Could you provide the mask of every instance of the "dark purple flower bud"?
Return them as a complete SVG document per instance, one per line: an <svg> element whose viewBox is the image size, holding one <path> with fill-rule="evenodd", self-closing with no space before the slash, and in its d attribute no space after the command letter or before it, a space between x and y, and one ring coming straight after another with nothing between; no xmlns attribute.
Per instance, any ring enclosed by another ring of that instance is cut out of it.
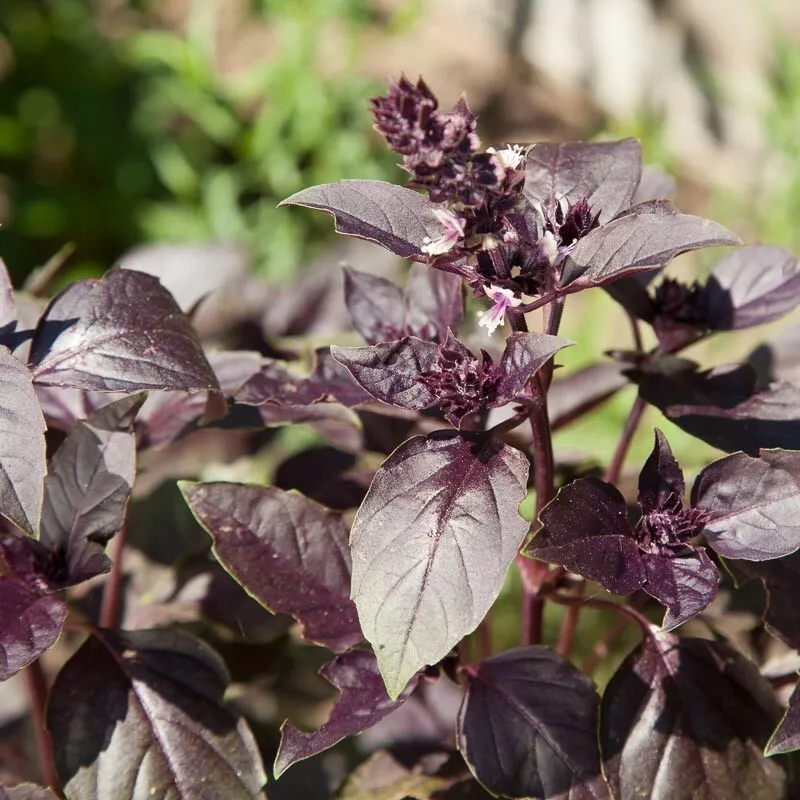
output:
<svg viewBox="0 0 800 800"><path fill-rule="evenodd" d="M674 556L692 549L690 541L701 533L710 516L708 512L695 508L682 508L682 502L676 496L673 507L656 510L644 515L635 528L635 536L639 547L646 552L669 556Z"/></svg>
<svg viewBox="0 0 800 800"><path fill-rule="evenodd" d="M459 342L451 336L441 348L436 364L431 370L421 373L417 379L421 383L438 398L437 403L448 421L458 426L463 418L485 406L490 405L498 399L500 382L502 375L487 352L481 350L481 357L477 358Z"/></svg>
<svg viewBox="0 0 800 800"><path fill-rule="evenodd" d="M599 226L599 212L593 213L590 208L587 197L565 207L562 203L557 205L553 219L549 220L547 227L555 234L561 247L569 247Z"/></svg>
<svg viewBox="0 0 800 800"><path fill-rule="evenodd" d="M396 152L403 154L411 154L416 152L426 139L438 106L438 101L421 77L415 86L403 75L397 83L391 82L386 97L377 97L371 99L375 121L375 129L382 134L391 148Z"/></svg>
<svg viewBox="0 0 800 800"><path fill-rule="evenodd" d="M674 323L688 324L702 329L708 327L708 317L704 287L698 282L694 282L691 286L669 278L664 278L655 291L652 301L656 318L662 317Z"/></svg>

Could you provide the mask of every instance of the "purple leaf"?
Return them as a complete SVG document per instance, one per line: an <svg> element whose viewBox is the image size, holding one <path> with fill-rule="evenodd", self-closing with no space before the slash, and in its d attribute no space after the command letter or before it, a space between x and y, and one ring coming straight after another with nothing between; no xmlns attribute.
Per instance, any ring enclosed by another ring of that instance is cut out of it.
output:
<svg viewBox="0 0 800 800"><path fill-rule="evenodd" d="M641 587L646 578L640 552L631 532L625 500L614 486L593 478L577 480L561 489L554 500L542 511L540 518L544 527L527 547L526 554L542 560L558 563L590 580L601 583L609 591L620 594L628 594Z"/></svg>
<svg viewBox="0 0 800 800"><path fill-rule="evenodd" d="M509 402L522 393L531 377L560 350L573 344L570 340L539 333L512 333L508 338L499 366L500 382L498 389L500 397L497 401Z"/></svg>
<svg viewBox="0 0 800 800"><path fill-rule="evenodd" d="M223 698L229 679L221 658L199 640L166 629L123 633L103 631L89 638L61 670L52 688L47 709L47 726L53 737L55 763L66 793L75 798L158 797L225 798L229 800L251 800L260 794L266 780L257 745L246 723L225 705ZM102 687L102 703L98 703L98 687Z"/></svg>
<svg viewBox="0 0 800 800"><path fill-rule="evenodd" d="M446 338L448 330L457 331L462 322L464 306L462 280L458 275L429 268L425 265L413 264L410 271L405 292L406 316L406 324L410 333L421 338L442 341Z"/></svg>
<svg viewBox="0 0 800 800"><path fill-rule="evenodd" d="M507 651L465 668L467 687L458 720L458 746L476 778L493 794L508 797L536 797L569 800L607 800L610 795L601 775L597 733L598 697L591 681L568 662L545 646L532 646Z"/></svg>
<svg viewBox="0 0 800 800"><path fill-rule="evenodd" d="M397 341L356 348L331 347L332 356L347 368L361 387L378 400L403 408L414 410L421 410L436 404L437 397L425 384L418 380L421 373L431 370L436 363L440 352L439 345L413 337L407 337Z"/></svg>
<svg viewBox="0 0 800 800"><path fill-rule="evenodd" d="M239 248L224 244L158 244L138 247L124 255L115 266L148 274L157 278L185 313L190 313L200 300L247 273L248 265L245 253Z"/></svg>
<svg viewBox="0 0 800 800"><path fill-rule="evenodd" d="M412 190L385 182L364 180L344 180L337 183L309 187L287 198L279 205L297 205L321 210L334 216L337 232L372 241L404 258L426 260L422 248L427 240L438 238L441 234L441 225L433 213L434 207L425 196Z"/></svg>
<svg viewBox="0 0 800 800"><path fill-rule="evenodd" d="M705 610L716 597L719 575L717 568L701 547L684 556L677 556L667 559L649 554L643 554L643 561L647 577L643 590L660 602L667 610L661 629L667 632L673 630Z"/></svg>
<svg viewBox="0 0 800 800"><path fill-rule="evenodd" d="M100 280L88 279L75 282L53 299L38 324L31 347L30 362L36 383L102 391L137 391L143 389L166 389L181 390L218 389L217 381L203 353L193 328L172 297L153 276L129 270L113 269Z"/></svg>
<svg viewBox="0 0 800 800"><path fill-rule="evenodd" d="M788 708L765 748L765 755L770 756L794 751L800 749L800 690L796 685L789 700Z"/></svg>
<svg viewBox="0 0 800 800"><path fill-rule="evenodd" d="M797 552L789 556L778 559L757 562L747 561L732 561L728 563L740 573L744 573L748 579L761 579L765 587L767 598L764 620L768 629L794 649L800 650L800 606L797 602L797 588L800 583L800 553Z"/></svg>
<svg viewBox="0 0 800 800"><path fill-rule="evenodd" d="M319 348L315 351L315 361L313 370L306 382L306 390L321 397L330 397L348 408L368 402L373 402L373 398L358 385L347 368L334 358L329 347Z"/></svg>
<svg viewBox="0 0 800 800"><path fill-rule="evenodd" d="M800 326L789 326L782 329L775 337L754 349L748 357L748 361L756 370L761 384L773 382L783 382L800 385Z"/></svg>
<svg viewBox="0 0 800 800"><path fill-rule="evenodd" d="M548 409L551 427L555 430L565 426L575 419L592 410L614 395L617 391L628 384L628 380L622 373L622 365L608 361L584 367L564 377L555 379L551 385L548 395Z"/></svg>
<svg viewBox="0 0 800 800"><path fill-rule="evenodd" d="M759 561L777 558L792 553L800 548L800 453L785 451L762 451L758 459L742 453L734 454L713 462L698 475L692 491L692 505L710 513L704 532L709 545L723 557Z"/></svg>
<svg viewBox="0 0 800 800"><path fill-rule="evenodd" d="M656 429L654 448L640 473L638 500L645 514L663 507L673 498L678 498L682 503L685 492L685 484L682 471L666 439L660 430Z"/></svg>
<svg viewBox="0 0 800 800"><path fill-rule="evenodd" d="M800 403L800 387L783 383L775 383L762 390L755 390L755 372L747 364L731 367L721 367L709 372L685 371L672 374L647 373L640 382L640 394L643 399L659 408L671 421L690 434L720 449L730 452L741 450L756 455L760 449L784 447L800 450L800 422L796 411Z"/></svg>
<svg viewBox="0 0 800 800"><path fill-rule="evenodd" d="M144 393L117 401L95 412L85 421L78 422L51 459L46 478L40 542L53 553L64 553L66 558L64 586L80 582L107 571L111 564L104 552L105 545L123 526L128 502L134 482L136 465L136 445L132 431L134 418L145 399Z"/></svg>
<svg viewBox="0 0 800 800"><path fill-rule="evenodd" d="M566 260L562 270L559 288L567 293L605 284L625 275L664 264L682 252L715 245L731 245L739 243L739 238L719 224L706 219L677 212L667 201L651 201L635 207L580 239Z"/></svg>
<svg viewBox="0 0 800 800"><path fill-rule="evenodd" d="M274 773L276 778L297 762L328 749L343 739L369 729L402 705L416 685L416 678L399 698L392 700L388 696L373 653L365 650L354 650L343 654L323 666L320 673L341 692L327 720L317 731L310 733L302 732L289 722L284 723L281 733L281 741L274 765Z"/></svg>
<svg viewBox="0 0 800 800"><path fill-rule="evenodd" d="M528 523L519 515L518 506L525 496L529 467L527 459L518 451L491 443L479 446L454 433L435 436L412 438L386 460L376 475L352 526L351 543L353 562L352 594L365 636L373 646L390 696L396 699L412 676L423 666L437 663L468 633L478 625L498 595L506 573L528 529Z"/></svg>
<svg viewBox="0 0 800 800"><path fill-rule="evenodd" d="M46 470L44 433L45 423L34 390L30 371L5 348L0 346L0 407L3 412L0 416L0 513L20 528L33 536L38 535L41 511L44 475Z"/></svg>
<svg viewBox="0 0 800 800"><path fill-rule="evenodd" d="M780 708L768 683L761 677L755 665L723 642L679 637L664 633L648 637L623 663L606 688L601 705L600 738L606 776L616 797L673 800L677 798L754 798L772 800L783 798L784 774L780 766L764 757L762 750L780 715Z"/></svg>
<svg viewBox="0 0 800 800"><path fill-rule="evenodd" d="M743 247L734 251L719 262L712 272L706 287L710 326L715 330L739 329L767 323L788 313L800 303L800 262L783 249L773 245L756 244Z"/></svg>
<svg viewBox="0 0 800 800"><path fill-rule="evenodd" d="M0 681L4 681L34 661L45 651L54 645L58 639L68 612L67 604L55 595L43 594L32 584L36 576L30 575L14 577L5 575L0 578Z"/></svg>
<svg viewBox="0 0 800 800"><path fill-rule="evenodd" d="M363 640L354 605L349 598L351 565L347 530L340 516L296 493L284 492L275 488L224 483L191 484L183 483L181 489L188 504L198 521L212 537L214 554L230 574L251 595L271 611L289 614L300 622L305 639L342 652Z"/></svg>
<svg viewBox="0 0 800 800"><path fill-rule="evenodd" d="M405 315L403 291L391 280L359 271L349 267L344 267L344 283L345 301L355 330L370 344L395 340L405 335Z"/></svg>
<svg viewBox="0 0 800 800"><path fill-rule="evenodd" d="M25 783L9 788L0 787L0 800L57 800L56 795L49 789L45 788L29 783Z"/></svg>
<svg viewBox="0 0 800 800"><path fill-rule="evenodd" d="M542 207L548 216L552 216L559 202L563 197L572 205L586 197L593 212L600 212L600 221L604 223L629 206L639 183L642 169L640 143L632 138L615 142L596 142L538 143L531 148L527 157L523 194L530 203Z"/></svg>

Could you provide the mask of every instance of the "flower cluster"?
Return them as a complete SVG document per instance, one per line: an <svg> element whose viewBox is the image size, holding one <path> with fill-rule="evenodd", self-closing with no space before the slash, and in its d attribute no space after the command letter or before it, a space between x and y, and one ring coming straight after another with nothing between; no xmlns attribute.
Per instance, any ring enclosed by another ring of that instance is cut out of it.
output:
<svg viewBox="0 0 800 800"><path fill-rule="evenodd" d="M490 355L485 351L481 350L481 357L477 358L458 341L452 338L440 350L439 356L433 369L421 373L416 379L437 396L437 404L448 420L459 426L464 417L496 402L499 398L499 389L502 376Z"/></svg>
<svg viewBox="0 0 800 800"><path fill-rule="evenodd" d="M664 278L656 289L651 299L655 319L662 318L668 319L674 323L687 324L701 329L708 327L707 295L705 287L696 281L691 286L670 278Z"/></svg>
<svg viewBox="0 0 800 800"><path fill-rule="evenodd" d="M410 186L427 190L432 201L444 205L438 212L444 235L426 244L425 253L436 257L459 247L472 249L497 244L505 230L505 216L519 204L524 178L524 156L521 150L514 148L497 152L491 148L482 153L477 152L481 144L476 132L476 117L462 97L449 113L438 111L438 101L421 77L415 85L403 76L399 81L390 85L386 96L371 99L376 128L384 137L391 148L403 156L403 167L411 174Z"/></svg>
<svg viewBox="0 0 800 800"><path fill-rule="evenodd" d="M709 517L708 512L697 508L684 508L682 498L676 493L671 493L665 500L661 500L655 507L648 507L642 500L643 515L635 527L634 534L639 548L645 552L668 557L683 555L694 549L691 543L694 538L700 535Z"/></svg>

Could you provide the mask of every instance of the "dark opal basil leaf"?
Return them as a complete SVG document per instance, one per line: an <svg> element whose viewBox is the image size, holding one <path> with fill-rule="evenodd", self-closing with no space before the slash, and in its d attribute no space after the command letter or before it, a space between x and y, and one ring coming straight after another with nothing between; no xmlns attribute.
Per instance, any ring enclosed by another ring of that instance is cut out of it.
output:
<svg viewBox="0 0 800 800"><path fill-rule="evenodd" d="M247 272L248 264L246 254L242 249L226 244L158 244L139 247L125 254L116 265L122 268L146 273L157 278L170 293L185 313L189 313L202 298L224 287Z"/></svg>
<svg viewBox="0 0 800 800"><path fill-rule="evenodd" d="M662 267L635 273L603 286L604 291L632 315L649 323L653 320L655 312L654 305L647 290L649 285L661 272Z"/></svg>
<svg viewBox="0 0 800 800"><path fill-rule="evenodd" d="M273 488L220 482L203 484L182 483L181 489L188 504L198 521L212 537L214 554L229 573L251 595L271 611L289 614L300 622L306 639L341 652L363 640L354 605L349 598L351 565L347 530L341 516L296 493Z"/></svg>
<svg viewBox="0 0 800 800"><path fill-rule="evenodd" d="M793 649L800 650L800 605L797 601L797 592L800 585L800 551L783 558L760 562L746 561L730 561L730 565L735 568L737 575L742 573L749 579L762 579L766 591L767 601L764 616L764 620L769 630L788 644Z"/></svg>
<svg viewBox="0 0 800 800"><path fill-rule="evenodd" d="M580 142L554 143L538 143L531 148L527 157L523 195L534 205L540 206L551 217L561 197L573 204L586 196L593 212L600 213L600 221L604 223L629 206L639 183L642 169L640 143L632 138L619 141L590 143Z"/></svg>
<svg viewBox="0 0 800 800"><path fill-rule="evenodd" d="M509 401L522 393L531 377L560 350L574 343L569 340L540 333L512 333L508 338L499 366L499 370L501 378L498 390L500 397L505 401Z"/></svg>
<svg viewBox="0 0 800 800"><path fill-rule="evenodd" d="M283 201L280 205L295 205L317 209L333 215L337 232L373 241L403 258L425 260L422 248L427 239L437 239L441 234L441 226L433 212L434 207L425 196L407 188L380 181L360 180L344 180L337 183L315 186L302 190Z"/></svg>
<svg viewBox="0 0 800 800"><path fill-rule="evenodd" d="M421 373L431 370L437 362L440 350L439 345L413 337L407 337L397 341L356 348L331 346L332 356L347 368L361 387L378 400L403 408L414 410L421 410L434 405L438 397L418 379Z"/></svg>
<svg viewBox="0 0 800 800"><path fill-rule="evenodd" d="M775 383L762 390L755 389L755 373L749 365L721 368L708 372L683 372L670 375L662 374L646 374L640 382L640 395L648 402L659 408L671 421L690 434L720 449L730 452L740 450L756 455L761 448L779 448L800 449L800 422L797 412L800 401L800 387L784 383Z"/></svg>
<svg viewBox="0 0 800 800"><path fill-rule="evenodd" d="M713 462L698 475L692 491L692 505L711 513L704 532L709 545L721 555L728 558L758 561L773 559L792 553L800 548L800 453L787 451L762 451L758 459L742 453L737 453Z"/></svg>
<svg viewBox="0 0 800 800"><path fill-rule="evenodd" d="M800 381L800 326L793 325L782 328L775 337L755 348L748 357L748 363L752 365L757 372L761 385L773 382L784 382L799 385Z"/></svg>
<svg viewBox="0 0 800 800"><path fill-rule="evenodd" d="M8 788L0 787L0 800L56 800L56 795L49 789L28 783L24 783Z"/></svg>
<svg viewBox="0 0 800 800"><path fill-rule="evenodd" d="M347 368L335 359L331 353L329 346L315 350L315 361L313 370L306 382L306 391L316 395L320 398L332 398L348 408L368 402L373 402L373 398L358 385Z"/></svg>
<svg viewBox="0 0 800 800"><path fill-rule="evenodd" d="M561 489L554 500L541 512L540 519L544 527L527 547L526 554L542 560L560 564L590 580L600 583L609 591L620 594L628 594L641 587L645 580L645 573L640 554L629 525L626 501L615 487L597 479L588 478L574 481Z"/></svg>
<svg viewBox="0 0 800 800"><path fill-rule="evenodd" d="M100 280L88 279L75 282L53 299L37 325L29 359L37 383L102 391L137 391L143 389L164 389L183 390L218 389L217 380L202 351L195 331L172 297L156 278L141 272L114 268Z"/></svg>
<svg viewBox="0 0 800 800"><path fill-rule="evenodd" d="M222 659L200 640L171 630L124 632L102 631L88 639L59 672L48 701L47 724L53 738L55 763L67 796L78 798L220 798L244 800L260 797L266 778L255 741L245 721L225 706L223 698L229 679ZM98 703L99 686L102 690L102 702Z"/></svg>
<svg viewBox="0 0 800 800"><path fill-rule="evenodd" d="M668 609L661 630L671 631L703 611L716 598L719 575L717 568L703 549L700 548L685 556L666 557L648 554L643 554L643 563L648 578L642 589Z"/></svg>
<svg viewBox="0 0 800 800"><path fill-rule="evenodd" d="M34 576L2 576L0 580L0 681L4 681L34 661L45 651L54 645L58 639L69 608L60 598L54 595L40 593L32 584L34 580L23 580Z"/></svg>
<svg viewBox="0 0 800 800"><path fill-rule="evenodd" d="M788 707L781 721L769 741L765 749L765 755L770 756L790 752L800 749L800 690L796 686L790 698Z"/></svg>
<svg viewBox="0 0 800 800"><path fill-rule="evenodd" d="M414 438L399 447L381 466L354 521L350 539L353 561L352 593L364 634L373 646L390 696L396 698L419 668L439 661L468 633L478 625L498 595L506 573L529 527L517 509L526 494L529 463L520 451L490 443L480 446L452 431Z"/></svg>
<svg viewBox="0 0 800 800"><path fill-rule="evenodd" d="M789 312L800 303L800 262L785 250L774 245L756 244L746 246L736 250L721 260L712 272L706 287L710 327L716 330L740 329L762 324L778 318Z"/></svg>
<svg viewBox="0 0 800 800"><path fill-rule="evenodd" d="M661 431L656 428L654 448L644 465L639 476L639 485L638 500L645 514L664 507L671 497L677 497L682 503L685 492L685 485L682 471L670 448L669 444Z"/></svg>
<svg viewBox="0 0 800 800"><path fill-rule="evenodd" d="M275 760L274 773L276 778L295 763L328 749L346 737L360 733L373 726L400 706L416 685L416 678L400 697L393 700L389 698L373 653L365 650L353 650L339 656L324 666L319 672L341 692L327 720L317 731L310 733L303 732L287 721L282 728L281 743Z"/></svg>
<svg viewBox="0 0 800 800"><path fill-rule="evenodd" d="M406 324L409 333L424 339L443 341L447 336L448 330L457 331L461 324L463 316L463 284L460 276L415 263L411 268L405 292L406 316Z"/></svg>
<svg viewBox="0 0 800 800"><path fill-rule="evenodd" d="M0 513L20 528L33 536L38 535L43 493L43 481L46 470L44 433L45 423L32 383L31 372L4 347L0 347L0 463Z"/></svg>
<svg viewBox="0 0 800 800"><path fill-rule="evenodd" d="M677 212L667 201L651 201L639 205L580 239L563 266L559 287L568 293L611 282L622 276L664 264L681 252L717 245L731 245L739 243L739 238L719 224L706 219Z"/></svg>
<svg viewBox="0 0 800 800"><path fill-rule="evenodd" d="M350 267L344 267L344 286L345 300L354 329L370 344L397 339L405 333L405 315L403 291L392 281L382 277L358 271Z"/></svg>
<svg viewBox="0 0 800 800"><path fill-rule="evenodd" d="M770 686L752 663L724 642L678 637L667 632L647 637L623 663L606 688L601 705L600 737L605 771L616 800L691 800L702 797L723 800L778 800L783 797L784 771L761 752L782 712Z"/></svg>
<svg viewBox="0 0 800 800"><path fill-rule="evenodd" d="M78 422L51 459L45 485L40 542L53 553L66 553L66 571L63 586L80 582L107 571L111 563L104 553L104 546L123 526L136 471L136 443L132 432L134 419L145 398L143 393L113 403L93 413L87 420Z"/></svg>
<svg viewBox="0 0 800 800"><path fill-rule="evenodd" d="M465 668L467 688L459 715L457 731L458 746L476 778L493 794L510 798L527 797L570 800L594 800L611 798L601 774L597 736L598 698L592 682L572 665L546 646L531 646L507 651Z"/></svg>
<svg viewBox="0 0 800 800"><path fill-rule="evenodd" d="M628 384L628 380L622 373L622 365L609 361L582 368L562 378L556 378L551 385L548 395L548 409L551 426L554 430L562 427L598 406Z"/></svg>

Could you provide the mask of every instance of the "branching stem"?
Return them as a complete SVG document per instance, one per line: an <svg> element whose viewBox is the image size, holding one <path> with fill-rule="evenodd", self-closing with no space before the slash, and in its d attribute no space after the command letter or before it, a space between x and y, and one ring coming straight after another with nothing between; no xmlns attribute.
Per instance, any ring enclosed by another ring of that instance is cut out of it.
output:
<svg viewBox="0 0 800 800"><path fill-rule="evenodd" d="M646 408L646 402L638 395L634 402L622 433L605 475L605 481L615 485L619 479L624 461L633 438Z"/></svg>

